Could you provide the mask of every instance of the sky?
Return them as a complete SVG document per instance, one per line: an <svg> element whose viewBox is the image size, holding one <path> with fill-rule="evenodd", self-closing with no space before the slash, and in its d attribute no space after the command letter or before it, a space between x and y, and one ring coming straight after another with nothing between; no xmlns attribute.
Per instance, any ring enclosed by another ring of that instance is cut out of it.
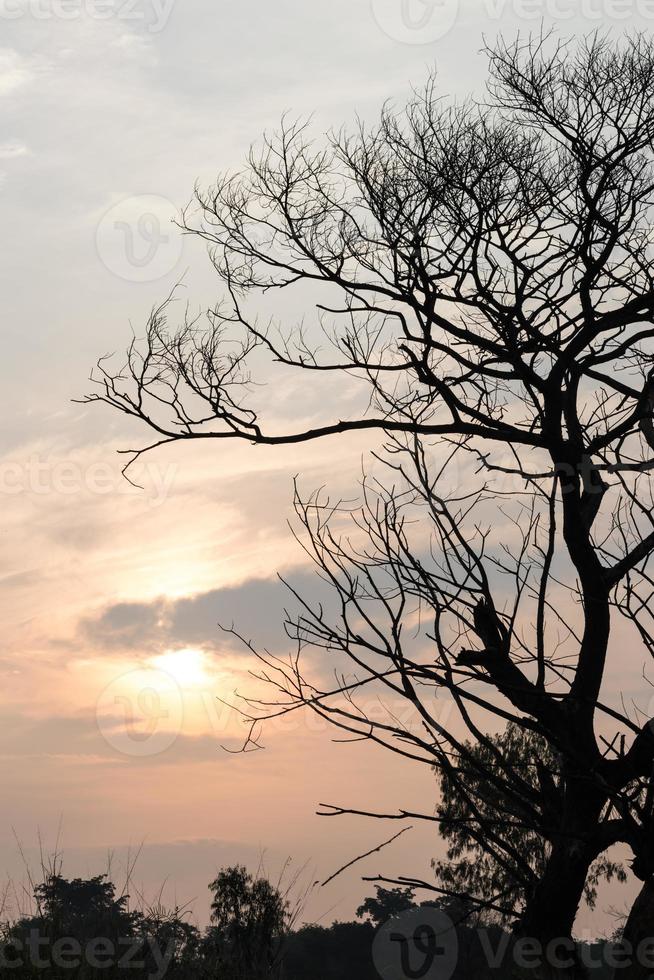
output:
<svg viewBox="0 0 654 980"><path fill-rule="evenodd" d="M303 718L272 728L261 753L234 754L244 727L221 700L246 687L253 659L215 624L233 620L259 642L281 650L279 571L311 590L309 573L288 528L295 473L308 489L325 483L345 494L360 466L366 443L352 439L288 450L169 448L143 459L137 489L122 480L120 450L138 443L142 432L109 411L73 402L89 391L88 375L99 355L123 350L151 310L180 281L180 300L199 311L219 299L221 287L199 241L181 235L172 223L195 187L241 165L250 144L277 125L283 112L311 119L316 133L374 116L385 99L400 103L435 65L442 94L462 96L482 86L485 70L482 40L551 25L564 35L654 27L654 0L334 0L329 4L210 0L0 0L0 166L3 413L0 418L0 600L1 604L0 689L0 868L15 884L12 901L18 909L42 848L60 847L69 874L100 873L108 864L122 877L141 847L130 886L148 901L164 886L167 900L186 904L204 922L208 880L221 865L239 861L277 875L288 857L304 882L323 880L349 859L391 836L393 828L352 818L339 822L315 816L321 802L377 809L433 809L437 794L433 776L363 745L334 745L328 732ZM306 919L348 918L371 887L360 876L407 870L424 877L441 847L429 825L413 832L308 898ZM610 905L621 908L633 891L633 882L580 919L580 929L611 929ZM277 396L277 411L299 425L310 409L289 390Z"/></svg>

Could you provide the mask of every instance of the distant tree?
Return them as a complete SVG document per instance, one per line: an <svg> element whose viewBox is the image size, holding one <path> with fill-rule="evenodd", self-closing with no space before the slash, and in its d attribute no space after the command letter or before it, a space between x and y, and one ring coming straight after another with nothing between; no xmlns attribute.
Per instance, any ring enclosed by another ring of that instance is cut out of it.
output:
<svg viewBox="0 0 654 980"><path fill-rule="evenodd" d="M165 972L165 980L202 980L204 975L203 936L198 928L186 920L180 909L169 910L160 905L147 909L138 925L143 944L144 973L151 977L161 971L161 956L165 957L167 964ZM153 945L158 949L158 961L153 958Z"/></svg>
<svg viewBox="0 0 654 980"><path fill-rule="evenodd" d="M84 879L68 879L54 872L34 888L35 914L5 925L2 936L2 964L16 980L46 976L58 980L74 977L84 980L117 980L122 977L142 978L159 976L163 969L168 980L202 980L201 936L198 929L185 921L179 910L167 911L160 906L142 912L129 910L129 895L116 893L115 884L105 875ZM0 976L6 976L1 967Z"/></svg>
<svg viewBox="0 0 654 980"><path fill-rule="evenodd" d="M268 980L280 976L283 945L288 929L288 907L280 891L265 878L253 878L243 866L222 869L209 888L213 895L211 906L212 927L207 941L214 949L217 960L219 976L225 980Z"/></svg>
<svg viewBox="0 0 654 980"><path fill-rule="evenodd" d="M372 956L374 929L371 923L335 922L329 927L306 925L290 935L284 959L284 980L379 980L379 975L375 967Z"/></svg>
<svg viewBox="0 0 654 980"><path fill-rule="evenodd" d="M366 918L377 926L415 907L413 888L397 888L387 889L377 884L375 897L368 897L358 909L356 913L358 918Z"/></svg>
<svg viewBox="0 0 654 980"><path fill-rule="evenodd" d="M114 883L105 875L84 879L77 878L69 880L58 874L49 877L35 888L35 898L39 914L34 921L43 921L55 934L74 936L81 940L101 935L110 938L133 935L140 920L139 913L128 910L129 894L117 895Z"/></svg>
<svg viewBox="0 0 654 980"><path fill-rule="evenodd" d="M437 909L448 917L457 936L458 954L452 980L467 980L471 977L481 980L492 977L509 978L510 964L507 958L496 971L492 969L480 941L479 927L483 925L486 936L493 949L502 949L502 939L506 940L502 928L480 916L478 903L458 897L443 896L434 901L427 901L419 904L415 902L413 889L397 887L389 890L377 884L375 897L368 897L357 910L357 917L366 917L377 929L390 920L400 918L404 913L418 909ZM466 882L457 882L461 893L465 892Z"/></svg>
<svg viewBox="0 0 654 980"><path fill-rule="evenodd" d="M20 919L9 928L5 936L8 962L15 960L23 964L11 973L17 977L44 976L43 962L51 962L46 974L54 978L71 977L71 966L57 965L56 944L71 940L78 945L78 954L68 954L68 959L79 960L79 964L73 971L78 978L110 977L118 975L116 964L127 948L119 942L139 942L141 916L128 909L129 896L117 895L114 884L104 875L86 879L67 879L58 873L50 875L33 889L37 913ZM90 961L86 952L91 945L102 940L109 942L112 952L102 951L99 956L107 965L103 968L95 965L93 956ZM10 949L17 943L20 954L16 958Z"/></svg>

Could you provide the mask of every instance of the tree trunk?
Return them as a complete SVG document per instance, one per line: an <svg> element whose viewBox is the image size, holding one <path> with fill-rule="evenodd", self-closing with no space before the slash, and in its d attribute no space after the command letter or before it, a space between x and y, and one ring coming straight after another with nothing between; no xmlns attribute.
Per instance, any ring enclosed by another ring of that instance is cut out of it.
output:
<svg viewBox="0 0 654 980"><path fill-rule="evenodd" d="M517 932L513 954L515 978L538 980L586 980L587 972L575 954L572 944L572 931L590 865L593 859L576 841L565 840L555 845L546 869L527 907ZM532 965L518 962L521 941L528 950L528 959ZM532 939L541 953L532 953L526 945ZM541 960L541 965L535 968L536 960Z"/></svg>
<svg viewBox="0 0 654 980"><path fill-rule="evenodd" d="M586 980L588 972L577 955L572 939L573 929L589 870L598 853L598 846L593 840L593 831L597 824L604 801L603 794L595 790L577 768L565 774L565 796L561 821L560 835L554 840L548 862L535 889L528 901L516 934L517 942L533 940L540 952L540 967L516 964L513 975L517 978L527 977L531 980ZM536 960L537 954L533 953L531 959Z"/></svg>
<svg viewBox="0 0 654 980"><path fill-rule="evenodd" d="M627 956L631 961L631 965L625 968L616 969L615 976L623 980L649 980L654 974L654 879L650 878L643 886L630 912L625 928L623 937L625 960ZM647 942L647 950L642 946Z"/></svg>

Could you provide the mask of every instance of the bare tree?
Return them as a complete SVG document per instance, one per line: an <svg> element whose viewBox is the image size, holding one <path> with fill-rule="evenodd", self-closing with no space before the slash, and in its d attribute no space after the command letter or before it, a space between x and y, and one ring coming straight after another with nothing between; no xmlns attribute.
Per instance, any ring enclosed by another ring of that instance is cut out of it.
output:
<svg viewBox="0 0 654 980"><path fill-rule="evenodd" d="M295 501L306 532L305 546L338 599L333 615L304 601L301 614L286 625L298 648L287 662L262 654L262 674L279 692L251 709L253 721L307 705L355 738L367 738L411 759L451 772L452 757L474 759L467 742L483 746L496 765L485 773L507 797L515 796L548 846L545 866L520 914L518 930L545 941L570 934L591 865L619 841L632 849L635 873L647 884L654 878L651 781L654 745L648 718L602 689L608 658L654 653L649 562L654 543L650 473L654 444L654 281L650 215L653 203L654 43L638 34L617 45L597 34L573 47L548 36L500 43L491 51L488 91L483 102L449 103L437 97L434 78L401 112L386 106L377 125L312 143L305 125L287 124L249 157L247 169L197 193L198 214L186 213L184 229L205 239L229 300L200 322L169 330L164 307L152 313L144 344L133 343L122 371L102 360L90 397L143 421L155 435L149 447L184 440L244 440L257 446L296 443L359 430L384 433L390 480L367 481L349 533L340 507L319 496ZM368 406L358 414L276 432L262 420L252 386L267 356L281 373L361 387ZM503 759L491 734L509 721L546 742L561 764L555 779L530 784ZM318 323L286 331L249 313L251 297L314 287ZM306 647L321 648L334 664L333 683L324 685L302 666ZM497 827L493 837L506 859L520 868L523 857ZM368 708L383 691L388 709L382 719ZM515 911L507 894L491 902L508 915ZM458 485L446 487L453 466L459 467ZM397 715L399 704L413 712L413 722ZM455 712L444 721L441 706L447 699Z"/></svg>

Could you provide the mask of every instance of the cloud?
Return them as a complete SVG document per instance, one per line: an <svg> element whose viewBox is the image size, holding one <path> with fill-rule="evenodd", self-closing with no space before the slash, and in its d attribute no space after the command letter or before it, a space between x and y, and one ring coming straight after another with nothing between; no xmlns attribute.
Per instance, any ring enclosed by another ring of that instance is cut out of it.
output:
<svg viewBox="0 0 654 980"><path fill-rule="evenodd" d="M146 38L141 35L133 33L123 33L112 41L112 47L119 50L126 55L152 65L156 64L156 57L150 39Z"/></svg>
<svg viewBox="0 0 654 980"><path fill-rule="evenodd" d="M13 140L0 144L0 159L13 159L24 156L29 155L29 149L25 144L17 140Z"/></svg>
<svg viewBox="0 0 654 980"><path fill-rule="evenodd" d="M83 619L79 626L80 640L93 644L96 649L111 651L119 650L149 652L167 647L196 646L219 649L226 645L226 635L220 628L233 626L246 637L271 646L283 641L284 609L297 609L297 601L280 580L272 579L251 579L241 584L177 599L159 598L150 602L123 602L112 604ZM290 584L301 594L316 599L317 577L309 571L298 571L289 576Z"/></svg>
<svg viewBox="0 0 654 980"><path fill-rule="evenodd" d="M16 50L9 48L0 48L0 96L7 95L33 79L36 73L33 65Z"/></svg>
<svg viewBox="0 0 654 980"><path fill-rule="evenodd" d="M85 619L82 623L82 633L97 646L107 649L132 649L140 647L150 648L153 644L157 644L167 634L166 615L167 602L162 598L150 603L134 602L123 602L108 606L96 616Z"/></svg>

